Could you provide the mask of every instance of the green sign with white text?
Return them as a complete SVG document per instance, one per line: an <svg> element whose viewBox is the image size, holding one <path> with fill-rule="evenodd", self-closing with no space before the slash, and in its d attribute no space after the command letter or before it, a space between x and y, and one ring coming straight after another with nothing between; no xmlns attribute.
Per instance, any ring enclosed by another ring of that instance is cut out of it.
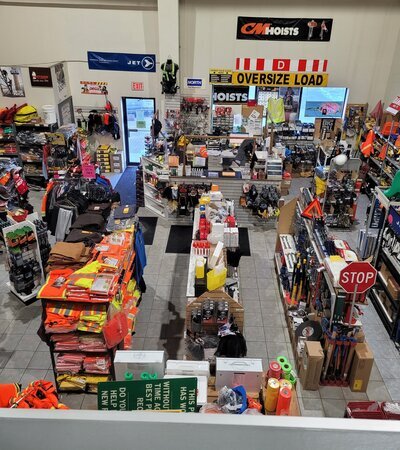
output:
<svg viewBox="0 0 400 450"><path fill-rule="evenodd" d="M179 379L171 379L107 382L98 384L98 410L118 410L122 411L141 410L182 410L186 412L195 412L197 405L197 378L181 378Z"/></svg>

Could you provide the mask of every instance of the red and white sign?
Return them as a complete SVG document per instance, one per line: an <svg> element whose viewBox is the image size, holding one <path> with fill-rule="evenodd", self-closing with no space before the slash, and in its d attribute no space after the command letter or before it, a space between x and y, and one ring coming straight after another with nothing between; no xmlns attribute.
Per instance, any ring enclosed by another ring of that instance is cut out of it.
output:
<svg viewBox="0 0 400 450"><path fill-rule="evenodd" d="M142 82L132 82L132 91L144 91L144 83Z"/></svg>
<svg viewBox="0 0 400 450"><path fill-rule="evenodd" d="M81 89L81 94L102 95L107 95L108 93L108 82L96 81L80 81Z"/></svg>
<svg viewBox="0 0 400 450"><path fill-rule="evenodd" d="M390 104L387 108L386 111L393 115L395 115L399 113L400 111L400 96L397 96Z"/></svg>
<svg viewBox="0 0 400 450"><path fill-rule="evenodd" d="M254 58L236 58L236 70L257 71L275 71L298 72L326 72L328 61L318 59L314 60L302 59L298 60L288 59L276 59Z"/></svg>
<svg viewBox="0 0 400 450"><path fill-rule="evenodd" d="M352 262L340 272L339 284L345 292L350 293L354 293L355 288L357 293L363 293L369 289L375 284L377 275L377 270L368 262Z"/></svg>

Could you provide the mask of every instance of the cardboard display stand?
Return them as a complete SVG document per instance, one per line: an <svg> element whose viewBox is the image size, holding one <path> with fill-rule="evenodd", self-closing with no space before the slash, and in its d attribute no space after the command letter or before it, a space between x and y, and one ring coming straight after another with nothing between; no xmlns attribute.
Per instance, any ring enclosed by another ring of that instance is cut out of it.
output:
<svg viewBox="0 0 400 450"><path fill-rule="evenodd" d="M25 245L22 250L20 262L22 266L24 259L24 255L27 255L37 261L40 273L39 273L35 282L34 283L34 288L30 294L24 294L16 289L13 282L10 280L7 284L9 287L11 292L15 295L24 303L26 303L34 300L41 286L44 282L44 272L41 260L40 251L36 227L32 221L38 219L37 218L37 214L33 214L27 217L33 220L26 220L4 228L2 233L5 237L5 246L7 253L7 261L10 271L12 271L11 262L11 249L8 244L7 234L17 232L25 227L29 227L32 231L34 235L34 240L29 245Z"/></svg>
<svg viewBox="0 0 400 450"><path fill-rule="evenodd" d="M244 309L242 305L224 292L216 290L216 291L206 292L197 298L189 300L186 309L186 329L192 331L191 320L192 312L197 309L202 309L203 303L208 300L211 300L215 302L223 301L228 303L229 311L229 317L233 316L235 318L235 322L238 327L240 332L243 333L244 321ZM201 326L205 327L208 334L217 334L219 327L224 323L220 323L216 321L203 322Z"/></svg>

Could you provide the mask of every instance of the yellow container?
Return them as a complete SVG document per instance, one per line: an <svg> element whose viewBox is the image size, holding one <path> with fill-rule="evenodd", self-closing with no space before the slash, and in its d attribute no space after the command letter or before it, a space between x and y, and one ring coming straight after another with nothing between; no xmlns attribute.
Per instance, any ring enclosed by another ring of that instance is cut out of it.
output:
<svg viewBox="0 0 400 450"><path fill-rule="evenodd" d="M276 409L277 404L279 395L280 387L280 382L275 378L271 378L268 380L267 387L264 402L264 406L266 411L271 413L275 411Z"/></svg>
<svg viewBox="0 0 400 450"><path fill-rule="evenodd" d="M196 263L195 272L195 277L199 279L200 279L204 278L205 272L205 262L204 258L200 258L202 259L197 259Z"/></svg>
<svg viewBox="0 0 400 450"><path fill-rule="evenodd" d="M209 195L202 195L199 200L199 204L201 205L205 205L209 204L211 200Z"/></svg>
<svg viewBox="0 0 400 450"><path fill-rule="evenodd" d="M225 268L219 272L217 273L214 269L207 273L207 290L211 291L219 288L225 285L227 273L227 269Z"/></svg>

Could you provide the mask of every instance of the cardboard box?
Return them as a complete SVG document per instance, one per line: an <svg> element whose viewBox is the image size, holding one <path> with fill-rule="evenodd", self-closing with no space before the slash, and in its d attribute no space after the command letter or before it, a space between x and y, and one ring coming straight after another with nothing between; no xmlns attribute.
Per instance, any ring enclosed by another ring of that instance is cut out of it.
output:
<svg viewBox="0 0 400 450"><path fill-rule="evenodd" d="M356 338L358 343L364 343L365 341L365 335L363 331L361 330L357 333Z"/></svg>
<svg viewBox="0 0 400 450"><path fill-rule="evenodd" d="M352 363L349 380L349 386L352 391L359 392L366 392L374 360L373 354L369 347L367 343L358 343L355 348L354 358Z"/></svg>
<svg viewBox="0 0 400 450"><path fill-rule="evenodd" d="M389 270L385 264L386 263L382 263L380 270L381 275L386 281L389 275L390 277L391 273L390 270Z"/></svg>
<svg viewBox="0 0 400 450"><path fill-rule="evenodd" d="M319 383L321 375L324 359L324 354L320 342L310 341L306 341L304 349L303 354L300 371L300 377L303 389L308 390L317 390L319 387Z"/></svg>
<svg viewBox="0 0 400 450"><path fill-rule="evenodd" d="M395 280L393 276L389 276L387 279L387 287L389 292L393 299L394 300L399 300L400 298L400 287L396 280Z"/></svg>
<svg viewBox="0 0 400 450"><path fill-rule="evenodd" d="M111 161L113 162L122 164L122 154L120 153L113 153L115 154L111 154L110 157Z"/></svg>

